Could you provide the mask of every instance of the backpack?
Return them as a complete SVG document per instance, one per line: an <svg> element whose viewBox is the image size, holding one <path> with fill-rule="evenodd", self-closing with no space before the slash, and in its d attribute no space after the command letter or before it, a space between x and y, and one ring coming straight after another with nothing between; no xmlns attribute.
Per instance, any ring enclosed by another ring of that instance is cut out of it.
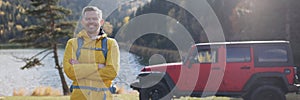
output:
<svg viewBox="0 0 300 100"><path fill-rule="evenodd" d="M99 51L103 51L102 52L106 61L108 49L107 48L107 37L104 37L102 40L102 48L84 48L83 46L84 42L83 44L84 41L83 38L77 38L77 43L78 47L76 51L76 59L78 60L79 57L81 53L81 49L87 49ZM111 93L116 93L116 87L113 86L108 88ZM72 93L73 89L73 85L71 85L70 90Z"/></svg>
<svg viewBox="0 0 300 100"><path fill-rule="evenodd" d="M76 56L77 60L78 60L81 53L81 49L88 49L98 51L102 51L103 54L106 61L108 49L107 48L107 39L105 36L102 40L102 48L83 48L83 42L84 42L83 38L77 38L77 41L78 47L76 51Z"/></svg>

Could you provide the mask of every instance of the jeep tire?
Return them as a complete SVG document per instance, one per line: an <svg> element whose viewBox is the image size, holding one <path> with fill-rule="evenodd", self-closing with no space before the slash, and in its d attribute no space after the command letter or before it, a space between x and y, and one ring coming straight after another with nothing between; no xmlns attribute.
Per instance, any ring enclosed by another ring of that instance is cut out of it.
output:
<svg viewBox="0 0 300 100"><path fill-rule="evenodd" d="M155 85L151 87L147 88L141 88L139 92L140 92L139 96L140 100L151 100L149 99L154 100L171 100L171 96L167 95L169 92L169 90L166 85L161 82L160 82Z"/></svg>
<svg viewBox="0 0 300 100"><path fill-rule="evenodd" d="M262 86L261 86L252 91L249 95L249 98L243 98L246 100L286 100L285 94L283 92L280 88L273 86L268 85L264 85Z"/></svg>

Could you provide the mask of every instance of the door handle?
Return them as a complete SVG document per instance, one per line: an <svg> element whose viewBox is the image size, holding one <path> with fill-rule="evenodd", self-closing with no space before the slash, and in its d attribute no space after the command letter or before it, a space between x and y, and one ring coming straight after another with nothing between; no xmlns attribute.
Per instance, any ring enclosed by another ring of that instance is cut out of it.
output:
<svg viewBox="0 0 300 100"><path fill-rule="evenodd" d="M244 66L239 69L242 69L248 70L252 67L249 66Z"/></svg>
<svg viewBox="0 0 300 100"><path fill-rule="evenodd" d="M212 70L220 70L222 68L218 67L213 67Z"/></svg>

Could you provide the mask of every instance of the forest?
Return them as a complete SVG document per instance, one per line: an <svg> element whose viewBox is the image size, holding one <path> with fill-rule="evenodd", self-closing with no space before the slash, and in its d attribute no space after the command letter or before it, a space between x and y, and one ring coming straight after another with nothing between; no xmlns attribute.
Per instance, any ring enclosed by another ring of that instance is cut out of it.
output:
<svg viewBox="0 0 300 100"><path fill-rule="evenodd" d="M300 0L207 0L207 1L217 16L223 29L226 42L227 41L238 41L271 40L285 40L290 41L294 56L294 61L296 65L300 65L300 40L298 39L300 36L300 12L299 10ZM152 13L163 14L179 21L189 32L192 37L195 41L195 43L208 42L207 34L203 29L203 27L189 11L167 0L129 0L131 1L123 0L118 0L118 3L107 0L107 2L101 4L102 8L118 7L116 10L108 15L104 15L107 22L103 28L113 37L119 32L121 27L136 17L146 14ZM24 37L25 33L24 34L23 29L40 21L35 18L25 14L25 10L30 8L30 0L0 0L0 40L1 44L11 44L13 39ZM157 50L167 50L176 51L177 49L173 42L164 36L152 34L154 35L145 35L138 39L134 42L135 48L139 46ZM81 9L85 6L89 5L92 0L60 0L59 5L71 10L72 13L63 20L76 22L80 19ZM153 55L150 53L141 53L144 51L137 50L132 50L133 53L143 56L148 56ZM171 58L167 59L167 62L181 61L179 56L171 56ZM65 37L60 40L63 46L71 36L71 35L67 38ZM183 0L179 2L184 4L187 0ZM166 54L161 54L165 56L171 55L170 53ZM127 33L123 33L125 37ZM150 51L145 51L143 52L152 52ZM148 55L141 55L146 54Z"/></svg>

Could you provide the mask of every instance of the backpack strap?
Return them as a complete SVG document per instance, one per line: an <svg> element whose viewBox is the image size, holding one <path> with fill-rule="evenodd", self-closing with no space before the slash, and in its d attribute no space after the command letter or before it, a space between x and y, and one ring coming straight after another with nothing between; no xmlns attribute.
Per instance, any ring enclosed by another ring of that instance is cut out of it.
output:
<svg viewBox="0 0 300 100"><path fill-rule="evenodd" d="M82 48L83 49L87 49L99 51L101 50L104 56L104 57L106 61L108 49L107 48L107 37L104 37L102 40L102 48L83 48L83 42L84 42L83 38L79 37L81 38L77 38L77 43L78 47L76 53L76 59L78 60L81 53L80 54ZM111 93L117 93L114 91L116 91L115 87L109 87L111 88L107 88L109 89ZM81 88L79 87L78 87L71 85L70 89L71 93L75 87L75 89L77 88ZM106 94L104 94L104 100L106 99Z"/></svg>
<svg viewBox="0 0 300 100"><path fill-rule="evenodd" d="M102 52L104 56L104 57L106 61L108 49L107 48L107 38L105 36L102 40Z"/></svg>
<svg viewBox="0 0 300 100"><path fill-rule="evenodd" d="M78 60L81 53L81 49L83 45L83 43L84 41L82 37L78 38L77 39L77 46L78 44L77 48L78 46L76 53L76 59Z"/></svg>
<svg viewBox="0 0 300 100"><path fill-rule="evenodd" d="M76 56L77 60L78 60L81 53L81 49L87 49L99 51L103 51L102 52L106 61L108 49L107 48L107 38L106 37L102 39L102 48L83 48L83 42L84 42L83 38L77 38L77 43L78 47L76 52Z"/></svg>

